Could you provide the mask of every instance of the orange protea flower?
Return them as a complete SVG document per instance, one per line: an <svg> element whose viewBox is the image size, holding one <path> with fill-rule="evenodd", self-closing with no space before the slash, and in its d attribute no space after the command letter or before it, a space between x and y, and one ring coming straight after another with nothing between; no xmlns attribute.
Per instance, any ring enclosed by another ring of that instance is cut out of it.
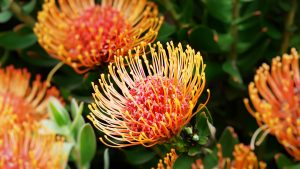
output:
<svg viewBox="0 0 300 169"><path fill-rule="evenodd" d="M300 89L300 79L298 61L299 56L296 50L292 48L291 55L284 54L281 61L280 57L275 57L272 61L271 71L267 64L263 64L257 71L253 81L249 85L249 95L255 110L250 107L248 99L244 100L246 107L251 114L256 118L257 122L260 126L260 130L264 130L265 134L270 133L276 136L278 140L296 160L300 160L300 112L299 105L300 97L299 93Z"/></svg>
<svg viewBox="0 0 300 169"><path fill-rule="evenodd" d="M177 155L175 149L171 149L171 152L166 155L163 160L160 160L157 166L157 169L172 169L175 162L178 156ZM152 169L154 169L153 167Z"/></svg>
<svg viewBox="0 0 300 169"><path fill-rule="evenodd" d="M152 57L148 60L145 53L142 54L139 48L135 48L135 52L129 52L129 56L121 56L115 58L115 64L110 64L108 68L110 73L107 78L102 74L99 80L100 88L92 82L95 92L93 95L95 102L88 106L92 112L89 117L97 128L105 134L104 138L99 138L103 143L112 147L122 147L141 144L148 147L167 140L178 134L183 126L187 124L190 120L206 103L196 106L198 100L204 89L205 83L205 77L203 59L199 52L195 53L188 45L185 51L180 44L175 48L172 42L167 44L167 52L158 41L157 45L149 46ZM112 77L118 88L114 88L114 84L110 81ZM128 65L129 70L125 70L125 65Z"/></svg>
<svg viewBox="0 0 300 169"><path fill-rule="evenodd" d="M267 165L263 162L259 162L256 156L251 150L249 146L245 146L244 144L239 144L235 145L233 153L233 161L229 158L225 158L223 157L222 148L220 144L217 144L218 150L218 163L215 168L218 169L265 169ZM201 159L197 159L196 162L192 164L192 169L203 169L205 168L203 163Z"/></svg>
<svg viewBox="0 0 300 169"><path fill-rule="evenodd" d="M43 7L43 11L39 13L37 23L34 30L41 45L51 56L60 60L74 68L78 73L83 73L94 67L103 63L112 61L114 55L126 52L136 46L140 45L141 41L145 44L153 42L156 38L159 29L162 23L162 17L158 17L157 5L146 0L102 0L102 4L96 4L94 0L84 0L80 1L72 0L60 0L57 5L55 0L46 0Z"/></svg>
<svg viewBox="0 0 300 169"><path fill-rule="evenodd" d="M23 123L22 127L15 126L0 136L0 168L5 169L64 169L67 158L63 151L63 139L59 138L52 134L43 135L38 133L39 126L35 126L35 130L32 130L33 126L32 124L28 125Z"/></svg>
<svg viewBox="0 0 300 169"><path fill-rule="evenodd" d="M35 81L30 86L30 73L25 69L16 69L12 66L8 66L7 68L3 69L0 68L0 115L6 111L1 111L9 107L13 113L14 122L20 124L25 121L27 122L39 120L47 116L47 112L46 110L48 97L53 96L58 96L59 94L57 89L53 87L48 89L47 82L41 82L41 77L36 75Z"/></svg>

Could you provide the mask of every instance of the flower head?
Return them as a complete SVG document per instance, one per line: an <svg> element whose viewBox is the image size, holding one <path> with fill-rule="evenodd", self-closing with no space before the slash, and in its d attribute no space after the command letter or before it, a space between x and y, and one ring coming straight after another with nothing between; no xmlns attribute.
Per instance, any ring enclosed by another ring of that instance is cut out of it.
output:
<svg viewBox="0 0 300 169"><path fill-rule="evenodd" d="M160 160L157 166L157 169L172 169L175 162L178 157L178 155L176 153L175 149L171 149L171 152L166 155L163 160ZM153 167L152 169L154 169Z"/></svg>
<svg viewBox="0 0 300 169"><path fill-rule="evenodd" d="M41 45L51 56L60 60L74 68L78 73L83 73L94 67L103 63L113 61L114 55L121 54L141 44L145 44L153 42L157 35L159 29L162 23L162 17L158 17L157 5L146 0L103 0L101 4L96 4L94 0L86 0L82 1L70 0L60 0L57 5L55 0L46 0L43 7L43 11L38 14L38 22L35 27L35 32Z"/></svg>
<svg viewBox="0 0 300 169"><path fill-rule="evenodd" d="M13 115L10 117L14 118L14 122L20 124L24 122L36 121L46 117L48 112L46 110L48 98L51 96L59 96L58 90L54 87L48 88L47 83L45 82L41 82L41 76L36 76L35 80L31 85L30 80L30 73L25 69L17 69L12 66L8 66L7 68L0 68L0 117L5 111L1 111L8 108L12 109Z"/></svg>
<svg viewBox="0 0 300 169"><path fill-rule="evenodd" d="M34 126L32 124L28 125L24 123L21 127L15 126L11 129L4 133L0 137L0 168L11 169L32 169L36 168L45 169L64 169L67 158L63 150L63 140L52 134L45 135L38 133L39 126L32 127Z"/></svg>
<svg viewBox="0 0 300 169"><path fill-rule="evenodd" d="M199 52L195 53L188 45L185 51L180 44L175 48L172 42L167 44L167 51L159 42L154 46L149 45L151 56L150 60L146 58L146 54L141 52L140 48L136 48L134 52L129 52L127 57L120 56L115 58L115 64L109 64L109 74L107 79L103 73L99 80L100 86L92 83L95 92L93 95L95 102L88 106L92 112L89 117L97 128L105 134L104 138L99 138L103 143L112 147L122 147L141 144L145 146L152 146L158 143L162 143L171 138L180 132L183 126L187 124L190 120L206 103L197 105L197 102L204 89L205 83L205 77L203 59ZM124 67L128 65L128 70ZM114 86L111 77L115 83Z"/></svg>
<svg viewBox="0 0 300 169"><path fill-rule="evenodd" d="M265 130L266 133L270 133L276 136L278 140L285 148L296 160L300 160L300 132L299 134L300 126L300 111L299 107L300 95L299 96L300 86L299 64L298 61L299 57L296 49L291 49L291 55L285 54L283 55L282 60L278 57L274 58L272 61L271 69L267 64L263 64L257 71L253 81L249 85L249 93L250 99L255 109L254 111L250 106L248 99L244 100L247 109L256 119L261 129Z"/></svg>
<svg viewBox="0 0 300 169"><path fill-rule="evenodd" d="M217 152L218 158L218 163L216 167L214 168L219 169L265 169L267 165L263 162L258 160L255 154L251 151L250 147L243 144L239 144L235 145L234 150L232 153L233 155L233 159L227 158L229 157L224 158L223 156L222 147L220 144L217 144L218 150L218 154ZM195 163L192 164L192 169L204 169L205 167L201 159L197 159Z"/></svg>

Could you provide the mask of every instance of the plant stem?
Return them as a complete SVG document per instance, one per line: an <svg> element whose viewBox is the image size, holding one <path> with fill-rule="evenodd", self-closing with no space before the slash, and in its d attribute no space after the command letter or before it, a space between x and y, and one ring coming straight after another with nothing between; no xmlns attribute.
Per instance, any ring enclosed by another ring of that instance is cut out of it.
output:
<svg viewBox="0 0 300 169"><path fill-rule="evenodd" d="M65 64L63 62L59 62L49 73L47 77L47 78L46 82L48 87L50 86L50 81L51 83L52 78L59 68L60 68Z"/></svg>
<svg viewBox="0 0 300 169"><path fill-rule="evenodd" d="M34 27L35 23L35 19L29 15L25 14L22 9L20 5L14 1L12 1L10 5L10 9L19 20L23 22L28 26L32 28Z"/></svg>
<svg viewBox="0 0 300 169"><path fill-rule="evenodd" d="M291 8L287 16L286 23L285 22L285 27L283 36L283 40L281 48L281 52L284 53L286 52L289 45L289 41L292 34L292 30L291 30L294 24L294 20L297 9L297 0L291 0Z"/></svg>
<svg viewBox="0 0 300 169"><path fill-rule="evenodd" d="M239 0L232 0L233 7L232 10L232 21L233 21L231 26L230 28L230 32L233 38L233 41L231 46L230 59L233 62L231 63L235 63L237 58L237 47L238 37L238 33L237 24L235 22L239 17Z"/></svg>

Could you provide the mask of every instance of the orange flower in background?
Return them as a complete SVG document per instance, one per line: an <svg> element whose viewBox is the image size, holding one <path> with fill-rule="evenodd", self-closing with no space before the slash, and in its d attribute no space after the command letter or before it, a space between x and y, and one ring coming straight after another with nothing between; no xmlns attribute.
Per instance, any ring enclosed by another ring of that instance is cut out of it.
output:
<svg viewBox="0 0 300 169"><path fill-rule="evenodd" d="M54 87L48 88L47 83L45 82L41 82L41 78L38 74L32 84L30 82L31 74L25 69L17 69L12 66L8 66L7 68L0 68L0 116L3 116L3 114L8 112L7 109L11 109L12 114L11 116L15 123L21 124L24 122L28 122L28 123L39 120L47 116L47 101L50 96L59 96L58 90Z"/></svg>
<svg viewBox="0 0 300 169"><path fill-rule="evenodd" d="M1 135L0 138L0 168L3 169L64 169L66 164L67 158L64 152L63 145L63 139L59 138L52 134L43 135L36 132L41 128L36 125L32 131L33 126L32 124L28 125L23 123L22 127L15 126Z"/></svg>
<svg viewBox="0 0 300 169"><path fill-rule="evenodd" d="M178 156L177 155L175 149L171 149L171 152L166 155L163 160L160 160L157 166L157 169L172 169L175 162ZM154 169L153 167L152 169Z"/></svg>
<svg viewBox="0 0 300 169"><path fill-rule="evenodd" d="M249 146L245 146L244 144L239 144L235 145L233 153L233 157L232 161L231 159L227 157L225 158L223 157L222 148L220 144L217 144L218 150L218 163L215 168L218 169L265 169L267 165L263 162L259 161L258 160L255 154L251 150ZM192 169L204 169L205 167L201 159L197 159L195 163L192 164Z"/></svg>
<svg viewBox="0 0 300 169"><path fill-rule="evenodd" d="M176 135L180 132L183 126L187 124L190 120L206 103L197 105L198 100L204 89L205 85L205 77L203 59L199 52L196 52L188 46L184 51L180 43L176 48L172 42L167 44L167 51L159 42L154 46L149 45L151 58L147 59L145 53L140 52L140 48L136 48L134 52L129 52L129 56L120 56L115 58L115 64L110 64L108 78L103 73L99 80L100 86L96 85L92 83L95 93L93 95L95 102L88 106L92 112L89 117L96 127L105 134L104 138L99 138L103 143L112 147L123 147L141 144L148 147L164 142ZM112 83L111 78L112 78L116 85ZM125 69L126 64L129 70Z"/></svg>
<svg viewBox="0 0 300 169"><path fill-rule="evenodd" d="M114 55L122 54L141 44L151 43L155 40L163 20L163 18L158 16L157 6L153 3L146 0L102 0L102 4L96 4L94 0L84 0L80 1L72 0L60 0L57 5L55 0L46 0L43 7L43 11L39 13L37 23L34 30L42 47L53 57L56 58L73 67L76 72L83 73L103 63L113 61Z"/></svg>
<svg viewBox="0 0 300 169"><path fill-rule="evenodd" d="M247 109L256 119L260 127L260 130L264 130L266 134L269 133L275 135L278 140L285 148L296 160L300 160L300 111L299 107L300 95L299 96L300 86L299 64L298 61L299 57L296 49L291 49L291 55L285 54L283 55L282 60L278 56L272 60L271 70L267 64L263 64L257 71L253 81L249 85L249 93L250 99L255 109L254 111L249 104L248 98L244 100Z"/></svg>

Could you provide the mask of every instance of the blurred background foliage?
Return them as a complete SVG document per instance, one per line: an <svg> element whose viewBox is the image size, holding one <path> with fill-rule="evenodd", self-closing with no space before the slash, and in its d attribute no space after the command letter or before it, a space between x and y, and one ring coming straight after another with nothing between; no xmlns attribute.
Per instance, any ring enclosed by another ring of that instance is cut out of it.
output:
<svg viewBox="0 0 300 169"><path fill-rule="evenodd" d="M188 44L203 55L206 68L207 87L211 90L212 95L207 106L210 111L216 131L216 137L219 138L223 130L228 126L233 127L238 135L239 141L248 144L253 133L258 127L253 117L247 112L243 103L243 98L248 97L247 86L252 81L256 68L264 62L269 63L272 58L290 50L291 46L300 49L300 32L298 28L300 20L296 19L300 15L298 11L300 3L295 0L177 0L152 0L159 6L160 14L164 16L165 20L158 34L157 41L166 42L172 40L176 45L179 41L184 45ZM32 30L36 19L37 13L42 7L43 0L0 0L0 60L1 68L12 64L18 67L25 67L34 74L41 74L44 79L49 72L58 62L50 57L40 46ZM79 75L66 65L58 70L52 80L53 84L58 87L66 101L70 101L72 98L89 104L92 100L92 89L91 82L96 81L100 73L107 72L107 65L102 66L83 75ZM110 163L110 168L148 168L156 166L159 158L156 150L139 147L132 147L123 149L109 149ZM275 154L281 153L287 155L280 160L293 162L274 136L268 136L263 143L255 151L258 157L268 163L268 168L277 168ZM101 168L104 164L103 156L105 147L97 140L97 150L91 168ZM84 118L89 112L85 104L83 112ZM98 137L102 133L97 133Z"/></svg>

